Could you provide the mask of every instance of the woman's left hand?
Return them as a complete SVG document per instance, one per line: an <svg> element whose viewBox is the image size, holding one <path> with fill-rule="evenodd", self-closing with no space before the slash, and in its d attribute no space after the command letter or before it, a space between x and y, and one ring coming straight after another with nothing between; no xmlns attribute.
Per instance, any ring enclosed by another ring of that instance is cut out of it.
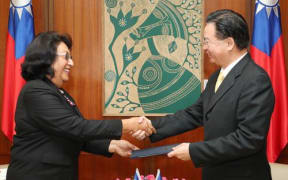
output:
<svg viewBox="0 0 288 180"><path fill-rule="evenodd" d="M110 153L115 153L123 157L129 157L131 154L132 150L135 150L140 149L138 147L125 140L111 140L109 147L109 149L108 149Z"/></svg>

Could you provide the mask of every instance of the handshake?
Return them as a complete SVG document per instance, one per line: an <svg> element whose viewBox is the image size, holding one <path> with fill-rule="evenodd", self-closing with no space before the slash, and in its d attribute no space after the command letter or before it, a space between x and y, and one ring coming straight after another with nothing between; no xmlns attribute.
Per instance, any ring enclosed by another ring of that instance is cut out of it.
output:
<svg viewBox="0 0 288 180"><path fill-rule="evenodd" d="M156 129L152 126L152 124L150 120L143 116L141 117L135 117L127 119L123 119L122 121L123 129L123 133L129 133L133 137L139 140L142 140L148 136L153 135L151 134L156 133Z"/></svg>

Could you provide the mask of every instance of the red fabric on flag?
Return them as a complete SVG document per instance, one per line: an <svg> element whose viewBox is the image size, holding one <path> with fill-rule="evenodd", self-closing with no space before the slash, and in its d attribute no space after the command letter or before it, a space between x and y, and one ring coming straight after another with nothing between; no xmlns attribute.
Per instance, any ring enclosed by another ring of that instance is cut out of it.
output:
<svg viewBox="0 0 288 180"><path fill-rule="evenodd" d="M269 23L265 24L263 17L266 12L261 15L255 16L255 20L254 25L254 32L253 36L259 36L252 40L252 44L250 49L252 58L254 59L256 63L266 70L270 77L275 95L275 105L271 120L270 127L268 135L267 144L267 155L269 162L275 162L280 154L287 144L288 140L288 106L287 85L285 63L283 43L283 37L281 31L280 13L280 9L278 3L274 6L278 8L279 15L272 10L270 15L268 18ZM267 5L273 5L266 1ZM266 38L270 41L261 40ZM271 50L269 51L267 47L271 47ZM259 24L255 23L257 21L259 21ZM256 5L255 12L257 8L257 3ZM265 3L260 5L265 6ZM257 25L263 27L256 27ZM266 7L268 10L269 6ZM263 9L265 12L265 7ZM262 32L267 32L266 34Z"/></svg>
<svg viewBox="0 0 288 180"><path fill-rule="evenodd" d="M25 57L23 57L17 61L15 59L15 51L14 49L15 45L14 41L10 35L8 34L7 38L6 59L4 74L4 84L3 93L2 114L1 129L5 136L11 141L12 141L13 134L15 134L14 128L15 126L14 118L17 99L17 98L22 87L25 83L25 82L21 76L21 63L23 62L24 58Z"/></svg>
<svg viewBox="0 0 288 180"><path fill-rule="evenodd" d="M5 136L11 141L15 132L15 123L14 119L17 100L20 91L25 82L21 75L21 65L24 60L24 56L26 49L28 45L32 40L34 36L34 26L31 1L26 0L24 1L10 1L9 21L8 28L6 47L6 54L4 76L3 95L2 110L2 114L1 129Z"/></svg>

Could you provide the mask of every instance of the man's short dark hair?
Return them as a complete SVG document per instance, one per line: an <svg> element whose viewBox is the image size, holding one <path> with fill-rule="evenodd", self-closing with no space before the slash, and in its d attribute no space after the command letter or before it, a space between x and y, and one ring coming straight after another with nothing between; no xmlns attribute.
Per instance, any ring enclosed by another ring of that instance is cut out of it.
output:
<svg viewBox="0 0 288 180"><path fill-rule="evenodd" d="M70 50L72 47L72 41L71 37L67 34L60 34L56 32L43 32L38 34L27 48L24 62L22 65L22 77L27 81L35 79L45 79L47 75L54 77L54 71L51 66L55 60L58 46L61 42L65 43Z"/></svg>
<svg viewBox="0 0 288 180"><path fill-rule="evenodd" d="M249 32L247 23L243 17L238 13L234 11L226 9L222 9L224 10L218 10L209 14L206 20L206 23L214 23L216 28L216 37L219 39L224 39L229 37L233 38L235 42L237 47L241 50L248 47L249 43Z"/></svg>

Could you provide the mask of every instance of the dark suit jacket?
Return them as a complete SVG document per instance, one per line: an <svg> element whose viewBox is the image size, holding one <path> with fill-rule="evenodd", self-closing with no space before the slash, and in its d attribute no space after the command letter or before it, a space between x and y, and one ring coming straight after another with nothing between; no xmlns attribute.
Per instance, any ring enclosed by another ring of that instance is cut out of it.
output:
<svg viewBox="0 0 288 180"><path fill-rule="evenodd" d="M121 137L122 129L122 124L120 120L85 120L82 116L75 104L73 99L64 90L62 95L58 88L49 80L32 80L27 82L20 92L18 99L15 117L16 125L16 134L13 140L13 145L11 149L11 159L7 174L7 180L78 180L78 157L81 150L93 153L108 156L112 156L108 151L110 141L106 138L113 138L117 139Z"/></svg>
<svg viewBox="0 0 288 180"><path fill-rule="evenodd" d="M228 74L215 94L214 89L218 75L220 70L214 73L210 78L205 89L196 103L186 109L151 122L157 130L157 134L150 137L152 141L158 141L164 138L185 132L196 128L200 126L204 126L204 141L200 142L190 143L189 149L191 158L196 167L203 167L203 180L271 180L270 168L266 156L266 140L270 122L270 118L274 107L274 95L271 83L267 73L254 62L248 53Z"/></svg>

